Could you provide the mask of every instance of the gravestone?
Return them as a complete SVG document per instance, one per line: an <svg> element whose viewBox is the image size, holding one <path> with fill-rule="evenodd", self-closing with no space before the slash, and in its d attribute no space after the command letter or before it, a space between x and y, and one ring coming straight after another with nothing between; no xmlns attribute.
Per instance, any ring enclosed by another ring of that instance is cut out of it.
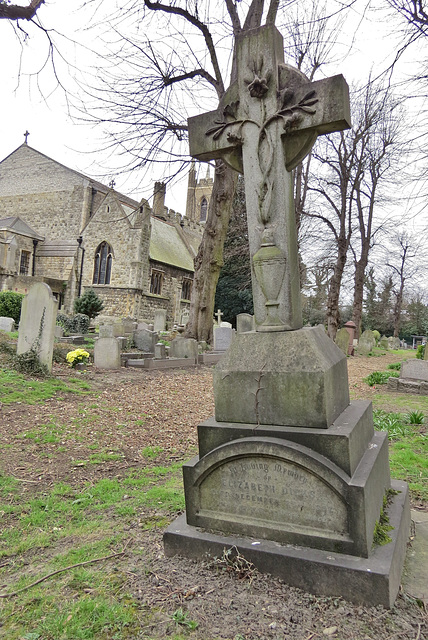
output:
<svg viewBox="0 0 428 640"><path fill-rule="evenodd" d="M155 311L154 320L154 331L157 332L164 332L166 329L166 310L164 309L158 309Z"/></svg>
<svg viewBox="0 0 428 640"><path fill-rule="evenodd" d="M428 382L428 364L426 361L418 359L412 359L404 362L401 364L400 378L405 379L413 380L417 380L425 382Z"/></svg>
<svg viewBox="0 0 428 640"><path fill-rule="evenodd" d="M392 336L387 339L388 343L388 348L392 350L395 350L400 349L400 340L398 337L394 337Z"/></svg>
<svg viewBox="0 0 428 640"><path fill-rule="evenodd" d="M125 331L124 328L123 322L119 321L121 322L114 322L112 326L113 330L113 336L116 337L124 336Z"/></svg>
<svg viewBox="0 0 428 640"><path fill-rule="evenodd" d="M381 349L388 350L389 348L388 338L386 336L382 336L379 342L379 346Z"/></svg>
<svg viewBox="0 0 428 640"><path fill-rule="evenodd" d="M56 324L54 332L54 337L58 339L61 338L63 338L64 334L64 328L61 326Z"/></svg>
<svg viewBox="0 0 428 640"><path fill-rule="evenodd" d="M428 360L428 348L425 344L424 356L424 360Z"/></svg>
<svg viewBox="0 0 428 640"><path fill-rule="evenodd" d="M58 302L54 297L50 288L46 283L36 283L31 288L29 292L24 298L22 304L18 338L17 355L23 354L32 349L34 349L38 355L40 362L46 366L50 372L52 368L52 358L55 334L56 318L58 307Z"/></svg>
<svg viewBox="0 0 428 640"><path fill-rule="evenodd" d="M376 341L372 331L368 329L363 332L363 333L360 337L358 344L358 352L360 355L367 356L373 349L375 347Z"/></svg>
<svg viewBox="0 0 428 640"><path fill-rule="evenodd" d="M94 345L94 366L100 369L111 370L120 369L121 365L121 360L120 345L118 339L112 336L110 337L102 337L97 340Z"/></svg>
<svg viewBox="0 0 428 640"><path fill-rule="evenodd" d="M99 338L106 338L115 337L114 327L113 324L101 324L99 327Z"/></svg>
<svg viewBox="0 0 428 640"><path fill-rule="evenodd" d="M170 343L170 347L169 356L172 358L188 358L192 360L197 360L198 356L198 344L196 340L189 338L177 337Z"/></svg>
<svg viewBox="0 0 428 640"><path fill-rule="evenodd" d="M232 342L234 334L234 330L230 327L224 326L214 327L214 351L226 351L230 346Z"/></svg>
<svg viewBox="0 0 428 640"><path fill-rule="evenodd" d="M189 309L184 309L181 313L180 319L181 325L187 325L190 315Z"/></svg>
<svg viewBox="0 0 428 640"><path fill-rule="evenodd" d="M407 484L394 481L391 486L400 492L392 497L388 512L393 528L389 545L372 550L374 530L390 483L387 434L374 431L371 402L356 401L350 404L346 356L327 336L323 326L302 328L298 257L291 171L309 152L318 135L350 127L348 87L341 76L313 82L283 62L283 38L272 25L242 33L236 40L238 81L229 88L217 111L188 119L191 155L201 160L220 159L244 174L256 332L238 333L214 370L215 417L198 426L199 455L183 466L186 513L171 524L163 536L166 555L178 553L192 557L221 556L226 548L241 554L260 569L281 577L285 582L319 594L341 596L355 602L391 606L397 594L410 520Z"/></svg>
<svg viewBox="0 0 428 640"><path fill-rule="evenodd" d="M146 353L154 353L155 346L158 341L158 333L154 331L147 329L138 329L133 335L134 344L136 348Z"/></svg>
<svg viewBox="0 0 428 640"><path fill-rule="evenodd" d="M348 355L349 347L349 333L345 327L342 327L342 328L338 330L336 335L335 342L336 344L341 350L345 355Z"/></svg>
<svg viewBox="0 0 428 640"><path fill-rule="evenodd" d="M14 318L4 317L0 317L0 330L2 331L11 332L15 331L15 323L13 319Z"/></svg>
<svg viewBox="0 0 428 640"><path fill-rule="evenodd" d="M244 333L255 330L254 316L245 313L241 313L236 316L237 328L237 333Z"/></svg>
<svg viewBox="0 0 428 640"><path fill-rule="evenodd" d="M354 347L356 332L356 326L354 322L352 321L348 321L344 326L344 327L347 331L349 336L349 342L347 355L354 355Z"/></svg>
<svg viewBox="0 0 428 640"><path fill-rule="evenodd" d="M165 359L166 357L166 345L160 342L155 345L154 356L155 359Z"/></svg>

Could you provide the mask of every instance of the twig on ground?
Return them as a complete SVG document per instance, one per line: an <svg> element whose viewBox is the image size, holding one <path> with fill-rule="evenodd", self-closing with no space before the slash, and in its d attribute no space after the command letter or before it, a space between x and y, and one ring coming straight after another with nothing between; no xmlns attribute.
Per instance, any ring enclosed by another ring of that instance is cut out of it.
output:
<svg viewBox="0 0 428 640"><path fill-rule="evenodd" d="M129 540L121 552L116 553L106 556L74 564L50 573L36 581L20 589L10 593L0 594L0 598L8 598L13 597L31 588L53 576L71 569L82 566L110 559L116 557L123 556L130 541Z"/></svg>

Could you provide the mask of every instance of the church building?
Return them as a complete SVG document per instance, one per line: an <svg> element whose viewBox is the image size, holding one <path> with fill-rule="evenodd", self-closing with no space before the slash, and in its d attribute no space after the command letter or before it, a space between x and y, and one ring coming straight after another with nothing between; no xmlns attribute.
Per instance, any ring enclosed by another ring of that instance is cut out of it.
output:
<svg viewBox="0 0 428 640"><path fill-rule="evenodd" d="M0 289L26 293L34 282L46 282L59 300L60 309L65 313L73 313L74 300L92 287L104 302L103 317L127 317L153 322L155 309L166 309L168 324L181 323L188 313L194 269L193 263L202 237L203 226L196 215L183 216L165 207L165 184L156 182L152 208L145 199L138 202L116 191L113 183L107 186L61 164L32 148L25 142L0 163Z"/></svg>

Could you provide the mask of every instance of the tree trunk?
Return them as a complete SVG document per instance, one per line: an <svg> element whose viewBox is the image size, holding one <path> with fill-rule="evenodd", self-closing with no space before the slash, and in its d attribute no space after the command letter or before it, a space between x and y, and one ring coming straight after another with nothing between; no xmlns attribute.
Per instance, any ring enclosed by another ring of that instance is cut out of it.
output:
<svg viewBox="0 0 428 640"><path fill-rule="evenodd" d="M347 243L345 243L346 247L341 244L338 249L338 255L334 270L334 272L330 282L327 304L327 333L332 340L334 341L339 327L340 322L339 299L342 279L347 257L346 253L347 247Z"/></svg>
<svg viewBox="0 0 428 640"><path fill-rule="evenodd" d="M189 320L184 335L201 341L212 342L215 292L220 271L223 265L223 247L227 232L234 194L239 173L228 167L222 160L217 160L213 188L208 215L201 244L195 260L195 272L192 291Z"/></svg>
<svg viewBox="0 0 428 640"><path fill-rule="evenodd" d="M356 262L354 282L353 316L353 321L356 326L356 333L355 337L358 339L360 337L362 317L364 291L365 273L368 263L369 241L366 239L366 246L363 246L360 259Z"/></svg>

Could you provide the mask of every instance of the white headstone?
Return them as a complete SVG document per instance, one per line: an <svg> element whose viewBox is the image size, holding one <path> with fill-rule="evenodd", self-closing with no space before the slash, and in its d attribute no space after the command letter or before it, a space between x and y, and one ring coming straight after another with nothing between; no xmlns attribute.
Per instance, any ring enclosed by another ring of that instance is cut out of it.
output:
<svg viewBox="0 0 428 640"><path fill-rule="evenodd" d="M94 366L101 369L119 369L121 365L120 348L119 341L114 337L104 337L99 339L95 342L94 349Z"/></svg>
<svg viewBox="0 0 428 640"><path fill-rule="evenodd" d="M46 283L36 283L31 288L29 292L24 298L22 303L17 350L18 355L33 349L37 352L40 362L46 366L50 372L52 368L52 356L53 350L58 302L54 297L50 288Z"/></svg>
<svg viewBox="0 0 428 640"><path fill-rule="evenodd" d="M13 318L5 317L0 317L0 330L2 331L11 332L15 330L15 324Z"/></svg>
<svg viewBox="0 0 428 640"><path fill-rule="evenodd" d="M166 310L164 309L158 309L155 311L154 320L154 331L158 332L162 332L166 330Z"/></svg>
<svg viewBox="0 0 428 640"><path fill-rule="evenodd" d="M225 327L221 326L214 329L214 351L226 351L231 344L233 339L234 331L231 327Z"/></svg>

